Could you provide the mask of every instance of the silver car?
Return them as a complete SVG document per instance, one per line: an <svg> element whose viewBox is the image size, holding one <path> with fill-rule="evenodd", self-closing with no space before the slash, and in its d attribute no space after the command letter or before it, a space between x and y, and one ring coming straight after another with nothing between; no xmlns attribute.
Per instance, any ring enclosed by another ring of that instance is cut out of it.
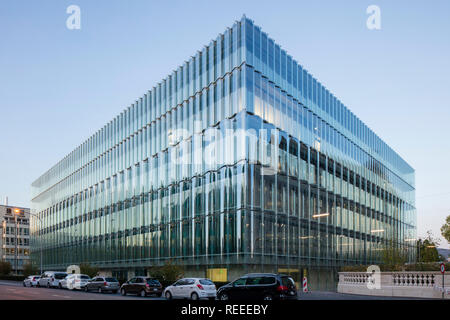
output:
<svg viewBox="0 0 450 320"><path fill-rule="evenodd" d="M67 277L60 281L60 288L64 288L66 289L73 290L75 289L80 290L84 289L85 285L89 282L91 278L87 275L83 274L69 274Z"/></svg>
<svg viewBox="0 0 450 320"><path fill-rule="evenodd" d="M108 292L117 293L120 287L119 282L116 278L111 277L107 277L97 276L85 284L84 288L85 292L94 291L101 293Z"/></svg>
<svg viewBox="0 0 450 320"><path fill-rule="evenodd" d="M217 291L214 283L210 279L202 278L184 278L179 280L165 289L163 295L169 300L173 298L185 298L193 300L204 299L215 300Z"/></svg>
<svg viewBox="0 0 450 320"><path fill-rule="evenodd" d="M36 287L39 279L41 277L38 275L32 275L30 276L29 276L23 280L23 286L26 287Z"/></svg>
<svg viewBox="0 0 450 320"><path fill-rule="evenodd" d="M56 288L60 287L60 281L64 279L68 274L65 272L60 272L48 271L43 273L37 283L38 288L39 287L48 287L46 288L56 287Z"/></svg>

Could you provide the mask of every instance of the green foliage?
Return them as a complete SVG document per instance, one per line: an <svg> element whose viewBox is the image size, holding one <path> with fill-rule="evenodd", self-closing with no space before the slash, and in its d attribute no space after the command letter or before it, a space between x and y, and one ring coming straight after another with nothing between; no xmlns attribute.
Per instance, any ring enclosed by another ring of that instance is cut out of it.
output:
<svg viewBox="0 0 450 320"><path fill-rule="evenodd" d="M183 277L184 273L184 271L182 267L178 265L171 263L173 262L169 260L162 266L149 268L149 272L151 276L152 277L157 278L163 285L167 285L170 284Z"/></svg>
<svg viewBox="0 0 450 320"><path fill-rule="evenodd" d="M409 271L413 272L417 271L438 272L440 271L440 263L435 262L431 263L418 263L414 264L392 265L381 265L379 266L382 272L392 272ZM340 272L367 272L368 265L352 265L350 266L345 266L341 267ZM446 263L446 270L450 270L450 263Z"/></svg>
<svg viewBox="0 0 450 320"><path fill-rule="evenodd" d="M5 261L0 261L0 275L9 275L12 269L10 263Z"/></svg>
<svg viewBox="0 0 450 320"><path fill-rule="evenodd" d="M440 232L441 230L441 234L450 244L450 215L446 217L445 224L441 227Z"/></svg>
<svg viewBox="0 0 450 320"><path fill-rule="evenodd" d="M381 257L383 265L388 266L404 265L407 261L407 253L406 249L402 249L394 246L391 244L386 247L381 253Z"/></svg>
<svg viewBox="0 0 450 320"><path fill-rule="evenodd" d="M340 269L341 272L366 272L368 267L367 265L349 265L347 266L342 266Z"/></svg>
<svg viewBox="0 0 450 320"><path fill-rule="evenodd" d="M438 244L439 246L439 241L433 237L432 233L433 232L429 231L427 233L427 237L424 239L419 239L417 243L418 251L418 263L436 262L441 261L441 258L437 250Z"/></svg>
<svg viewBox="0 0 450 320"><path fill-rule="evenodd" d="M39 271L37 267L30 262L26 262L28 263L24 264L23 271L24 276L26 277L30 275L34 275L39 274Z"/></svg>
<svg viewBox="0 0 450 320"><path fill-rule="evenodd" d="M98 275L99 269L96 267L92 266L87 263L83 263L79 265L80 269L80 273L83 274L87 275L92 278Z"/></svg>

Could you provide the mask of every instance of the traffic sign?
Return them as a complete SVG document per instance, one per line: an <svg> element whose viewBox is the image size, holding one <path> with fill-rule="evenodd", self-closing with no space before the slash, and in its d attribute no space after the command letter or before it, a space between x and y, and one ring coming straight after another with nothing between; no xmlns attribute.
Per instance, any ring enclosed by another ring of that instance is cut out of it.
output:
<svg viewBox="0 0 450 320"><path fill-rule="evenodd" d="M443 275L445 272L445 264L443 263L441 263L440 267L440 271Z"/></svg>

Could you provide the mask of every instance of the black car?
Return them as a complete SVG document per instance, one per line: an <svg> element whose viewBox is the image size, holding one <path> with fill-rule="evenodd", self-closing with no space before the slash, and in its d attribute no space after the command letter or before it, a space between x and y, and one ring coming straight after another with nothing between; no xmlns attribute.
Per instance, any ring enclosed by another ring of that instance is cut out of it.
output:
<svg viewBox="0 0 450 320"><path fill-rule="evenodd" d="M137 294L143 297L150 295L155 295L159 297L161 296L163 289L161 283L157 279L146 277L135 277L122 284L120 291L121 294L125 296L129 293L133 294Z"/></svg>
<svg viewBox="0 0 450 320"><path fill-rule="evenodd" d="M242 300L246 299L265 300L296 299L297 297L297 288L292 278L288 275L260 273L262 274L248 274L230 283L219 288L217 292L217 296L219 300Z"/></svg>

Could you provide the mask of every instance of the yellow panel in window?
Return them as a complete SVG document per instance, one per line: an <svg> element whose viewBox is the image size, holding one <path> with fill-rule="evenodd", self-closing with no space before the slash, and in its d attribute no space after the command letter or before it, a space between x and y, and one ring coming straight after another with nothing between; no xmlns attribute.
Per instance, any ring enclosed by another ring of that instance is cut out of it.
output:
<svg viewBox="0 0 450 320"><path fill-rule="evenodd" d="M214 282L227 282L227 269L225 268L213 268L211 269L207 269L206 272L206 277L213 281Z"/></svg>
<svg viewBox="0 0 450 320"><path fill-rule="evenodd" d="M278 271L278 273L298 273L299 271L299 269L285 268L279 268Z"/></svg>

